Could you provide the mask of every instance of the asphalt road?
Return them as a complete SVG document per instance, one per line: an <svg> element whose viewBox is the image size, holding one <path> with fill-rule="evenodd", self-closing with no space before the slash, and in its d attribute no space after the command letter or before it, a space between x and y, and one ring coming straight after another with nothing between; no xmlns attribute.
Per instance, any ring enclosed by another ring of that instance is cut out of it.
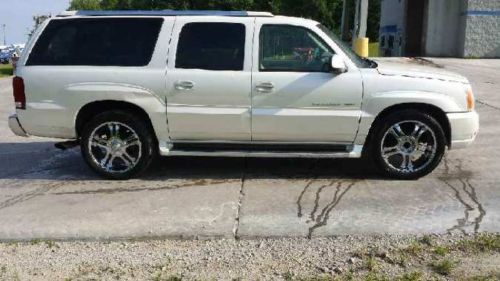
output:
<svg viewBox="0 0 500 281"><path fill-rule="evenodd" d="M34 239L71 240L77 239L88 240L132 238L199 238L312 237L351 234L399 234L500 232L500 107L500 60L478 60L436 59L435 62L465 75L472 81L477 97L477 109L481 116L481 131L476 142L466 150L450 151L440 167L431 175L417 181L406 182L380 179L372 171L370 165L358 160L257 159L193 158L164 158L156 162L152 168L142 179L120 182L104 181L94 175L85 165L77 149L65 152L56 150L51 139L15 137L8 128L6 118L13 110L10 79L0 79L0 240L27 240Z"/></svg>

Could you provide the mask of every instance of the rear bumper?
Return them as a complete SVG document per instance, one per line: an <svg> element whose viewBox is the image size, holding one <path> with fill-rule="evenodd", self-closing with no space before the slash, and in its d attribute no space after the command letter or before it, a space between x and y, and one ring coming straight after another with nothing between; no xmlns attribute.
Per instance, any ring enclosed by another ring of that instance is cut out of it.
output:
<svg viewBox="0 0 500 281"><path fill-rule="evenodd" d="M471 144L475 139L479 131L479 115L474 110L473 112L459 113L451 113L447 114L450 123L451 131L451 145L450 149L457 149L464 148Z"/></svg>
<svg viewBox="0 0 500 281"><path fill-rule="evenodd" d="M16 114L13 115L9 116L9 120L8 121L9 127L14 134L18 136L27 137L28 137L28 135L22 127Z"/></svg>

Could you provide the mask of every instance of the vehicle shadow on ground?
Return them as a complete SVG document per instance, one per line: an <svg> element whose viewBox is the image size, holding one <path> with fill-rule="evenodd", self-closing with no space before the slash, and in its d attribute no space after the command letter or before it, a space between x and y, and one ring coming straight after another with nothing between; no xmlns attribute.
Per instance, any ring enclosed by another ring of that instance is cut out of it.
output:
<svg viewBox="0 0 500 281"><path fill-rule="evenodd" d="M369 160L359 159L326 159L292 158L242 158L206 157L158 157L151 166L139 179L146 181L156 181L174 179L187 179L191 180L202 179L232 180L241 178L254 179L280 178L285 179L330 179L334 178L343 179L374 179L379 178ZM74 181L83 180L98 181L103 180L88 168L80 154L79 147L65 151L54 148L54 142L21 142L19 143L0 143L0 179L23 180L57 180Z"/></svg>

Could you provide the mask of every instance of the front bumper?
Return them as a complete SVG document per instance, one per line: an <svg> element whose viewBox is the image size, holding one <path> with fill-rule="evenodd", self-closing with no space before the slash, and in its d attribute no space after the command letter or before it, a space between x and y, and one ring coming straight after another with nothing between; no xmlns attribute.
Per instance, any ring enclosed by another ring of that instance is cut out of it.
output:
<svg viewBox="0 0 500 281"><path fill-rule="evenodd" d="M10 116L9 117L8 123L11 130L15 135L24 137L28 137L28 135L24 130L21 125L17 116L17 114L14 114Z"/></svg>
<svg viewBox="0 0 500 281"><path fill-rule="evenodd" d="M451 113L447 114L451 129L451 145L450 149L457 149L464 148L471 144L475 139L479 131L479 115L474 111L470 112L462 113Z"/></svg>

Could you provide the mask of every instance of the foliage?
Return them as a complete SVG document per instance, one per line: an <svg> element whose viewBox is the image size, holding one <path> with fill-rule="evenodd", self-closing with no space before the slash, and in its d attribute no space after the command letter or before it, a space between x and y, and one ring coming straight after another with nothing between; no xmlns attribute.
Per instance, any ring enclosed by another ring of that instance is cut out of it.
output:
<svg viewBox="0 0 500 281"><path fill-rule="evenodd" d="M84 10L98 10L101 8L100 3L102 1L98 0L72 0L69 8L71 10L79 9Z"/></svg>
<svg viewBox="0 0 500 281"><path fill-rule="evenodd" d="M310 18L318 21L330 28L338 32L340 28L340 23L342 15L343 0L72 0L69 9L74 10L144 10L169 9L216 10L245 10L268 11L277 14ZM380 0L369 0L370 6L369 5L368 27L367 36L374 42L378 40L378 35L380 11ZM351 7L352 19L354 16L354 0L347 0Z"/></svg>
<svg viewBox="0 0 500 281"><path fill-rule="evenodd" d="M381 1L379 0L369 0L369 10L367 22L367 37L370 38L371 43L372 42L378 42L378 38L380 25L380 17Z"/></svg>
<svg viewBox="0 0 500 281"><path fill-rule="evenodd" d="M3 77L9 76L13 75L13 69L11 64L0 64L0 78Z"/></svg>
<svg viewBox="0 0 500 281"><path fill-rule="evenodd" d="M32 29L29 31L28 36L30 39L38 27L39 26L47 19L50 18L50 15L36 15L34 16L33 17L34 25Z"/></svg>
<svg viewBox="0 0 500 281"><path fill-rule="evenodd" d="M378 57L380 56L379 49L379 43L369 43L369 57Z"/></svg>

